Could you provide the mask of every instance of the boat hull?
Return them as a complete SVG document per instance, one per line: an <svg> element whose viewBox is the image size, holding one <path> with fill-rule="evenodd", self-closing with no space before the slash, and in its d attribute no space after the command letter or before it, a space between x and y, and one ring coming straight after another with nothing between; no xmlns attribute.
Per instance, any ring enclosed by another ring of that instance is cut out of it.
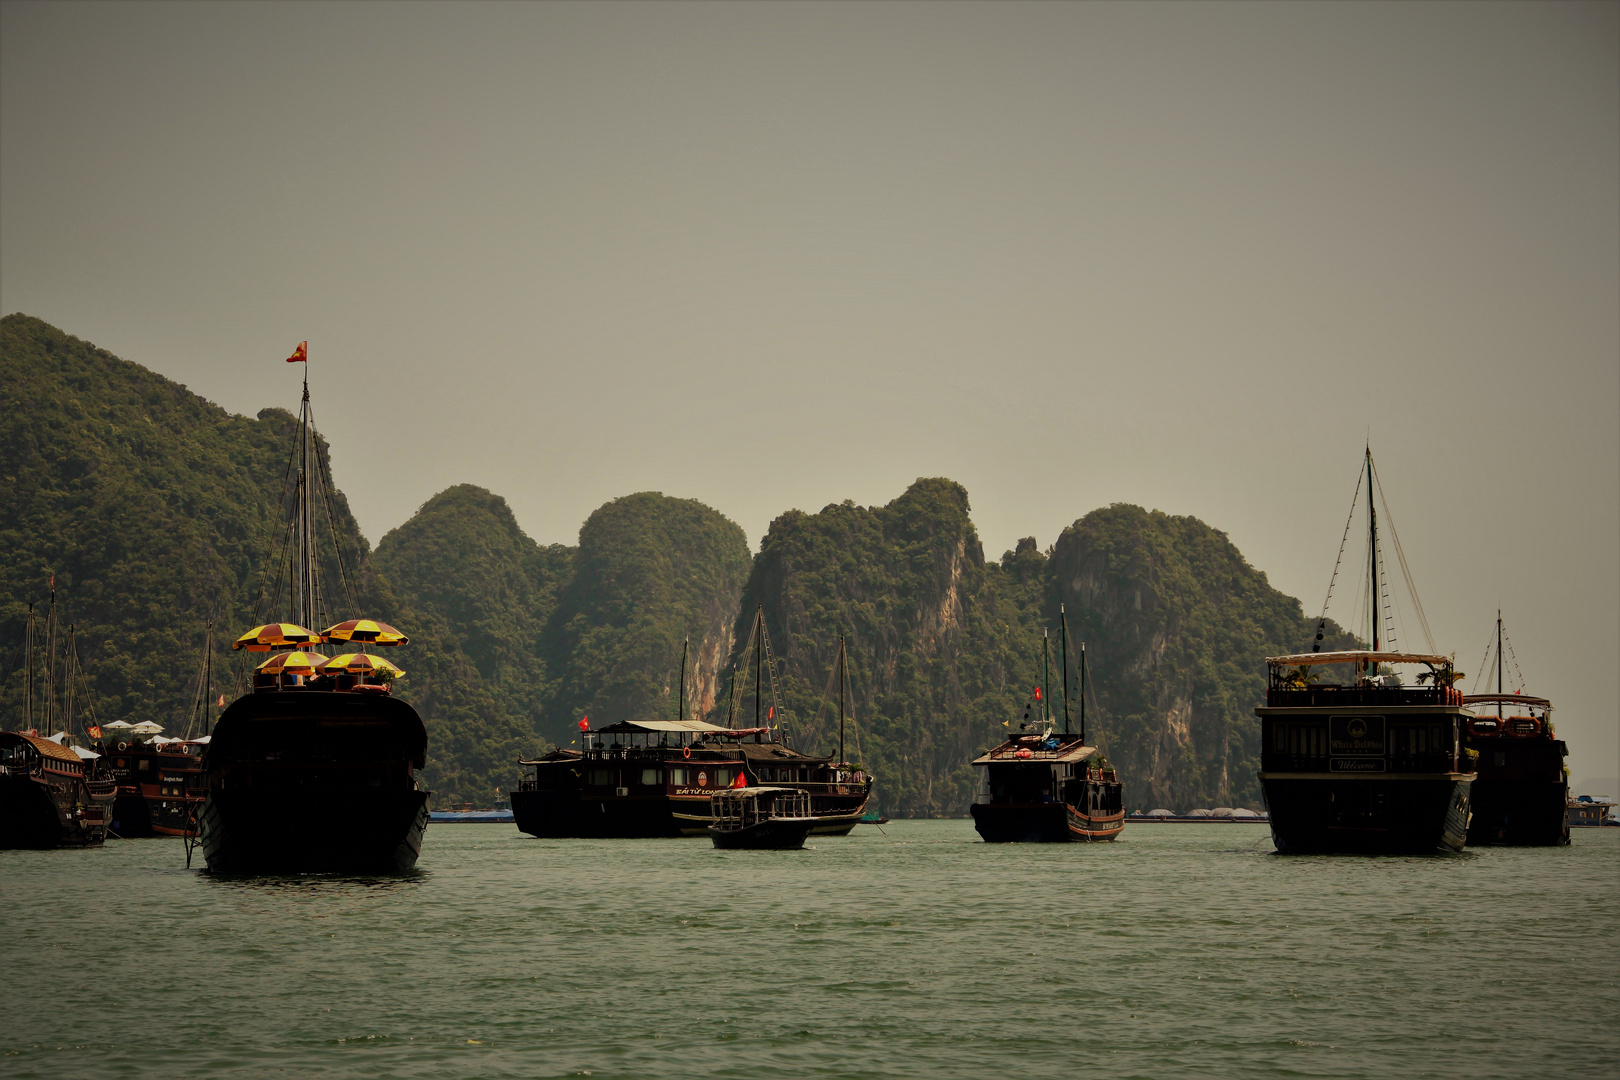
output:
<svg viewBox="0 0 1620 1080"><path fill-rule="evenodd" d="M344 792L326 792L304 803L291 799L284 792L224 791L211 793L199 813L200 843L209 872L226 874L296 874L300 873L381 874L409 872L417 863L428 818L426 791L386 791L362 789Z"/></svg>
<svg viewBox="0 0 1620 1080"><path fill-rule="evenodd" d="M743 828L727 829L711 826L707 830L715 847L723 849L790 850L802 848L813 827L813 821L806 819L772 818Z"/></svg>
<svg viewBox="0 0 1620 1080"><path fill-rule="evenodd" d="M604 797L582 794L578 788L558 787L511 791L509 797L515 823L521 831L540 838L651 838L707 835L712 818L708 797L680 798L661 794L650 796ZM870 788L855 796L817 796L811 835L846 836L866 812Z"/></svg>
<svg viewBox="0 0 1620 1080"><path fill-rule="evenodd" d="M56 848L97 846L104 842L106 833L106 809L111 800L90 795L82 782L65 778L45 784L28 776L0 775L0 850L11 849L47 850Z"/></svg>
<svg viewBox="0 0 1620 1080"><path fill-rule="evenodd" d="M1462 850L1467 839L1472 773L1404 776L1272 776L1261 774L1261 786L1269 814L1272 835L1278 854L1329 854L1410 855Z"/></svg>
<svg viewBox="0 0 1620 1080"><path fill-rule="evenodd" d="M1075 842L1093 843L1098 842L1112 842L1122 833L1124 826L1124 810L1109 814L1094 815L1085 813L1073 807L1067 807L1066 822L1070 839Z"/></svg>
<svg viewBox="0 0 1620 1080"><path fill-rule="evenodd" d="M1480 778L1474 782L1470 798L1471 820L1466 834L1469 846L1559 846L1570 843L1569 820L1567 809L1568 786L1565 782L1534 784L1505 780L1501 781Z"/></svg>
<svg viewBox="0 0 1620 1080"><path fill-rule="evenodd" d="M976 803L969 807L976 829L986 843L1058 843L1072 841L1068 825L1068 808L1060 803L1019 804L1015 803Z"/></svg>

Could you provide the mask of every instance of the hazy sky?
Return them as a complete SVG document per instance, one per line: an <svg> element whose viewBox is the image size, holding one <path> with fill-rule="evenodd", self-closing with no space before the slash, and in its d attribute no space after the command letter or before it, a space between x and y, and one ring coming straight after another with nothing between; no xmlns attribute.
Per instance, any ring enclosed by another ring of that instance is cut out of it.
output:
<svg viewBox="0 0 1620 1080"><path fill-rule="evenodd" d="M336 475L373 544L442 487L470 481L502 494L537 541L572 543L586 514L611 497L647 489L704 500L758 537L783 509L888 501L919 475L964 482L990 556L1117 500L1199 517L1222 529L1276 585L1319 611L1368 434L1436 640L1473 678L1500 603L1531 691L1554 697L1576 780L1620 773L1620 5L1594 4L462 4L0 4L0 309L34 314L242 413L296 404L298 371L280 361L307 337L317 420L334 445Z"/></svg>

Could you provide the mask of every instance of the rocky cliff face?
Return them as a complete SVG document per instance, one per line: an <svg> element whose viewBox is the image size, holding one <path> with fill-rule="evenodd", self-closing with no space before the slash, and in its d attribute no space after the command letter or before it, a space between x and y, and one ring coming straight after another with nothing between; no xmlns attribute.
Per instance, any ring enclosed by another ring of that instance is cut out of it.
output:
<svg viewBox="0 0 1620 1080"><path fill-rule="evenodd" d="M1048 570L1048 605L1067 604L1072 635L1089 643L1089 666L1100 711L1091 729L1120 767L1129 805L1183 808L1218 805L1258 805L1258 723L1252 710L1264 697L1263 657L1307 649L1315 632L1296 600L1271 588L1264 574L1249 566L1225 535L1197 520L1120 504L1086 515L1064 530L1054 547ZM1349 637L1332 626L1329 648L1349 643Z"/></svg>
<svg viewBox="0 0 1620 1080"><path fill-rule="evenodd" d="M928 816L964 813L974 781L967 763L1000 720L1015 713L1030 662L1009 644L1026 628L1028 614L1015 595L1002 595L1003 568L985 562L963 487L947 480L925 478L887 506L867 508L848 503L828 506L815 515L793 510L772 523L745 588L731 664L742 664L755 609L761 609L779 662L779 686L791 737L803 749L834 753L838 736L834 669L840 633L846 637L854 723L849 726L848 756L862 760L881 780L883 805L898 812ZM742 721L752 719L751 688L745 674L740 691Z"/></svg>
<svg viewBox="0 0 1620 1080"><path fill-rule="evenodd" d="M566 745L574 721L587 714L608 722L619 719L674 718L683 641L690 639L692 654L687 681L688 715L703 715L716 700L718 659L730 651L737 604L751 563L745 537L739 526L699 502L648 492L618 498L595 511L582 528L572 576L560 592L546 631L545 651L555 665L559 683L546 712L545 735Z"/></svg>

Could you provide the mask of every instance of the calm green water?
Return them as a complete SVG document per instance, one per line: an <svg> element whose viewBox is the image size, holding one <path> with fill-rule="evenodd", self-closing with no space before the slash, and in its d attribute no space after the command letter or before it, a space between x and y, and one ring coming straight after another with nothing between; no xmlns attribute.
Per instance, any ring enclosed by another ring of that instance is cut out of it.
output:
<svg viewBox="0 0 1620 1080"><path fill-rule="evenodd" d="M984 846L966 821L900 822L794 852L717 852L705 841L540 841L504 825L432 825L417 876L396 880L215 880L185 868L179 840L118 841L94 852L0 853L0 912L5 938L0 984L0 1074L8 1078L129 1076L650 1077L677 1076L1150 1076L1615 1076L1620 1045L1620 830L1580 830L1571 849L1484 850L1426 860L1274 857L1263 825L1133 825L1114 846Z"/></svg>

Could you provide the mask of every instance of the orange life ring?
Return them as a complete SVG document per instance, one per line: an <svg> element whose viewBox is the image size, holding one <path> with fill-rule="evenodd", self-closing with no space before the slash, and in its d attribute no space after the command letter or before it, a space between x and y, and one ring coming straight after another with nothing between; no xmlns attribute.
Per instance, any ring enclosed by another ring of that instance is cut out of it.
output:
<svg viewBox="0 0 1620 1080"><path fill-rule="evenodd" d="M683 757L687 759L691 758L691 750L690 746L684 746L683 749Z"/></svg>

